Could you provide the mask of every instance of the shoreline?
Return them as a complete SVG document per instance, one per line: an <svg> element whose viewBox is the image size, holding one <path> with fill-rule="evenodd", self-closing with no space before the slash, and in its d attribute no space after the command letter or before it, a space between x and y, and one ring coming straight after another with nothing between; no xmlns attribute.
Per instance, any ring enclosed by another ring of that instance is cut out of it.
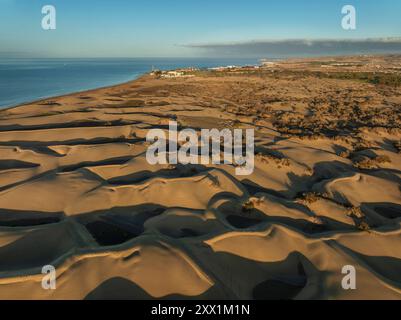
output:
<svg viewBox="0 0 401 320"><path fill-rule="evenodd" d="M113 83L115 84L97 86L82 90L73 89L70 91L65 93L45 94L41 97L30 99L15 103L6 104L0 108L0 111L38 102L47 99L55 98L77 93L81 93L93 90L111 87L118 85L122 85L127 82L133 81L149 73L150 69L153 64L160 64L161 68L168 68L165 70L174 70L189 67L193 60L193 66L198 65L202 68L207 68L214 65L212 64L217 61L222 60L226 58L188 58L188 63L185 58L153 58L156 60L145 58L113 58L107 59L102 58L84 59L76 58L78 59L69 59L73 61L79 61L88 60L89 62L94 61L124 61L128 60L139 61L150 64L146 70L140 64L136 77L128 80L124 80ZM258 59L242 58L235 59L239 65L247 64L246 60L254 60L258 63ZM62 58L52 59L42 58L44 59L36 59L45 61L54 60L58 60L62 61L67 60ZM227 63L230 63L231 58L227 58ZM177 65L183 63L182 67ZM27 59L19 59L23 61ZM203 62L207 60L207 63ZM130 78L128 77L124 79Z"/></svg>
<svg viewBox="0 0 401 320"><path fill-rule="evenodd" d="M0 109L0 112L6 111L12 109L17 108L28 105L35 104L47 100L52 99L56 99L64 97L73 96L79 94L90 93L94 91L99 90L120 86L136 81L145 76L150 74L150 72L146 72L140 74L135 78L131 80L121 82L111 85L102 86L95 88L79 91L73 91L68 93L57 95L52 95L32 100L28 100L17 104L8 106ZM392 57L394 56L400 58L401 54L360 54L356 55L322 56L294 57L276 58L270 59L275 63L290 63L293 61L302 61L306 62L310 60L326 60L345 59L349 58L351 59L360 57L367 58L371 58ZM259 65L263 65L260 62L264 60L269 61L269 59L266 59L260 58L262 59L254 59L259 61ZM168 71L174 71L182 68L176 68ZM209 69L209 67L205 69Z"/></svg>
<svg viewBox="0 0 401 320"><path fill-rule="evenodd" d="M113 88L131 83L147 75L147 73L145 73L140 75L136 78L131 80L119 83L112 85L104 86L96 88L80 91L76 91L69 93L41 98L17 104L17 105L10 106L3 108L0 109L0 113L9 110L29 105L34 104L51 99L56 99L77 95L77 94L92 93L98 90L101 90L109 88Z"/></svg>

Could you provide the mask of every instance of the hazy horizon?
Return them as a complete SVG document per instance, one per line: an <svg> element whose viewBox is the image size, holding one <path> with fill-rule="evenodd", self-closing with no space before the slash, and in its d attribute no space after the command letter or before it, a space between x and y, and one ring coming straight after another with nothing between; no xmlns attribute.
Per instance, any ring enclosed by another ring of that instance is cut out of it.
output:
<svg viewBox="0 0 401 320"><path fill-rule="evenodd" d="M143 57L162 58L207 57L211 58L232 57L260 58L270 55L286 55L290 56L340 54L401 53L401 21L397 13L401 11L401 4L390 0L383 0L379 4L372 0L356 0L351 3L356 9L356 30L344 30L341 26L343 1L336 0L324 3L314 0L304 3L294 0L288 0L283 2L255 0L251 2L239 0L235 1L222 0L217 3L210 0L199 2L178 0L173 3L157 0L149 4L123 0L112 1L100 0L95 4L87 2L54 0L49 3L37 0L28 1L16 0L0 0L0 57L21 58L139 58ZM40 24L44 15L41 11L43 6L51 3L56 9L57 25L56 30L43 30ZM388 43L388 38L393 38L392 44ZM333 47L333 41L340 47Z"/></svg>

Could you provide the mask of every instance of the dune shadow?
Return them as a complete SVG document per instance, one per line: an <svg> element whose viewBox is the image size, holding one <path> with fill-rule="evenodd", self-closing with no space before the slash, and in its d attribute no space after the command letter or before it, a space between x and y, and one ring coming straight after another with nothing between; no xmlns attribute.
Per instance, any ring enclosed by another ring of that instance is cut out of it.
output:
<svg viewBox="0 0 401 320"><path fill-rule="evenodd" d="M43 266L53 262L64 254L76 247L77 241L71 233L70 227L65 224L55 224L48 228L37 229L23 234L18 238L12 242L4 245L0 247L0 272L8 272L31 269L32 268L42 268ZM57 239L63 239L61 241Z"/></svg>
<svg viewBox="0 0 401 320"><path fill-rule="evenodd" d="M119 207L87 213L76 217L76 220L85 227L99 245L104 246L111 246L121 244L141 235L144 231L144 223L149 219L162 214L165 210L165 208L161 206L152 204L143 204L143 205L124 207Z"/></svg>
<svg viewBox="0 0 401 320"><path fill-rule="evenodd" d="M27 169L39 167L40 165L36 163L26 162L27 161L13 160L2 159L4 160L0 160L0 171L4 170L17 169Z"/></svg>
<svg viewBox="0 0 401 320"><path fill-rule="evenodd" d="M7 227L26 227L43 225L52 224L60 222L63 218L64 214L60 212L50 213L44 212L24 211L18 210L0 209L0 226Z"/></svg>
<svg viewBox="0 0 401 320"><path fill-rule="evenodd" d="M302 254L296 251L292 251L284 260L267 262L257 261L230 253L226 252L220 252L214 253L215 257L213 260L215 276L219 279L219 281L232 290L235 295L244 299L263 300L291 300L308 296L315 296L321 288L317 287L310 290L309 286L315 286L315 280L325 277L325 272L320 271ZM305 288L309 289L307 293L303 294Z"/></svg>
<svg viewBox="0 0 401 320"><path fill-rule="evenodd" d="M401 272L400 274L401 266L401 259L395 257L383 256L369 256L353 250L341 244L337 243L340 248L355 259L356 258L362 261L370 270L384 278L384 280L389 280L396 283L399 288L401 288Z"/></svg>
<svg viewBox="0 0 401 320"><path fill-rule="evenodd" d="M401 218L401 205L393 203L388 203L382 202L384 203L363 203L361 206L362 209L366 207L372 209L381 216L388 219L396 219Z"/></svg>

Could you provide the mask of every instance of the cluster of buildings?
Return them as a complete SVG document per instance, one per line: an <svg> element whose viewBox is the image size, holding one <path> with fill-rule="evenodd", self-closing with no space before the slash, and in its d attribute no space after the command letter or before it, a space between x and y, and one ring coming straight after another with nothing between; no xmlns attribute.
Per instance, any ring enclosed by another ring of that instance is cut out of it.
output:
<svg viewBox="0 0 401 320"><path fill-rule="evenodd" d="M191 67L192 68L179 69L170 71L152 70L151 75L156 75L162 77L160 78L165 78L169 79L174 78L185 78L194 77L194 75L189 73L197 71L198 69Z"/></svg>
<svg viewBox="0 0 401 320"><path fill-rule="evenodd" d="M258 69L261 67L259 66L219 66L221 67L208 68L208 70L220 72L229 71L236 71L245 70L249 70L254 69L252 70Z"/></svg>
<svg viewBox="0 0 401 320"><path fill-rule="evenodd" d="M206 70L217 72L239 72L243 71L244 72L248 71L257 70L268 67L275 67L277 64L273 62L261 60L261 65L255 65L237 66L233 65L223 66L214 67L205 69ZM196 76L192 73L201 70L197 68L191 67L190 68L178 69L177 70L165 71L152 69L151 75L157 76L161 78L169 79L180 78L188 78Z"/></svg>

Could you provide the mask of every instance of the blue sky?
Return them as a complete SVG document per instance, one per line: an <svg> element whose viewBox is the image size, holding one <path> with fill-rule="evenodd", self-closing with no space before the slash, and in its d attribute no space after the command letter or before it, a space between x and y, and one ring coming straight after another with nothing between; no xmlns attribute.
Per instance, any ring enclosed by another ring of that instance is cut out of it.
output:
<svg viewBox="0 0 401 320"><path fill-rule="evenodd" d="M193 44L216 44L260 40L309 39L354 39L392 37L401 37L401 1L397 0L323 0L283 0L279 1L261 0L150 0L144 1L126 0L0 0L0 56L51 57L166 57L197 56L206 54L202 48L189 46ZM57 30L45 31L41 29L41 7L48 4L55 5L57 12ZM341 7L347 4L355 5L357 12L357 30L347 31L341 28Z"/></svg>

